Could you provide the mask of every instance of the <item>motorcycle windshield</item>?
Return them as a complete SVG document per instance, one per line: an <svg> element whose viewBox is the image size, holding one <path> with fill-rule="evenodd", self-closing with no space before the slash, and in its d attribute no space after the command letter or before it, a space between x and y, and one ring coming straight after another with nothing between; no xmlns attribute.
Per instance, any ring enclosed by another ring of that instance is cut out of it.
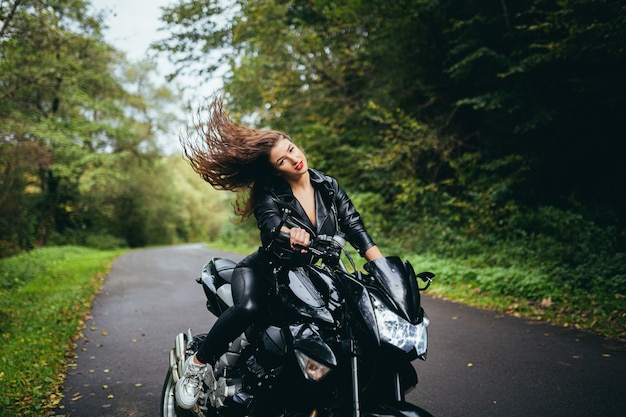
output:
<svg viewBox="0 0 626 417"><path fill-rule="evenodd" d="M409 262L404 262L398 257L384 257L369 262L364 265L365 270L373 277L376 287L379 288L389 301L394 310L405 319L413 324L419 323L422 318L420 311L420 295L416 277L412 267Z"/></svg>

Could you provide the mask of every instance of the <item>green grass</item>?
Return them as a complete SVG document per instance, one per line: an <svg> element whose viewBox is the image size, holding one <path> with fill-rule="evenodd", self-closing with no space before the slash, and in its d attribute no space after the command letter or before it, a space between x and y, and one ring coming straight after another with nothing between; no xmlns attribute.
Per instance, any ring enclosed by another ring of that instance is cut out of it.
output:
<svg viewBox="0 0 626 417"><path fill-rule="evenodd" d="M623 295L572 289L564 292L539 270L534 270L518 266L498 267L470 265L466 260L445 259L428 256L412 255L408 257L416 271L429 270L437 274L436 278L428 291L428 295L458 302L475 307L503 312L518 317L547 321L556 325L590 331L622 342L626 342L626 299ZM521 287L528 286L527 290L519 289L530 296L511 295L510 286L517 284Z"/></svg>
<svg viewBox="0 0 626 417"><path fill-rule="evenodd" d="M114 259L125 250L107 251L68 246L44 248L10 258L0 260L0 416L43 416L56 407L61 398L58 391L64 379L66 366L71 356L73 341L80 332L83 324L83 318L89 310L93 298L100 288L103 278Z"/></svg>

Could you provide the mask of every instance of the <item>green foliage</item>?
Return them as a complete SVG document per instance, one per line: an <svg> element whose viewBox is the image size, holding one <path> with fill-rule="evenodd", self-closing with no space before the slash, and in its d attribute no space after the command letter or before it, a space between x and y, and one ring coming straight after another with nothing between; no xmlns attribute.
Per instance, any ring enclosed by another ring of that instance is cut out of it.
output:
<svg viewBox="0 0 626 417"><path fill-rule="evenodd" d="M178 219L175 225L178 240L195 242L215 239L225 224L230 223L229 217L233 211L231 193L215 190L192 170L188 162L179 155L173 155L164 160L167 175L173 180L173 190L176 196L176 210Z"/></svg>
<svg viewBox="0 0 626 417"><path fill-rule="evenodd" d="M26 415L31 416L43 416L55 409L61 399L57 394L64 378L64 372L73 339L82 324L82 319L90 307L92 298L99 289L103 275L120 251L100 251L77 247L50 247L13 257L0 260L0 379L0 414L4 416Z"/></svg>
<svg viewBox="0 0 626 417"><path fill-rule="evenodd" d="M251 252L255 250L259 247L260 243L259 231L256 222L252 216L242 223L239 219L232 218L230 221L224 223L217 237L217 241L223 244L227 244L229 247L233 247L236 251L243 252Z"/></svg>
<svg viewBox="0 0 626 417"><path fill-rule="evenodd" d="M525 1L517 2L443 1L415 0L406 2L299 0L252 2L241 0L226 3L190 1L164 9L163 19L173 35L157 47L178 57L181 71L190 62L207 62L207 51L224 53L222 61L229 69L225 87L233 117L288 132L307 152L311 165L337 177L353 197L378 242L393 249L394 242L403 241L402 250L445 257L463 265L451 282L500 297L519 297L533 304L552 297L553 303L580 302L597 311L614 306L623 308L626 198L620 187L626 180L618 152L622 114L626 108L626 86L621 68L625 67L626 10L619 0ZM217 14L203 14L207 7ZM226 18L218 26L218 15Z"/></svg>
<svg viewBox="0 0 626 417"><path fill-rule="evenodd" d="M622 2L581 0L556 3L551 1L497 2L417 0L399 3L373 2L281 1L251 2L240 0L218 8L217 3L191 1L164 9L163 19L173 35L157 47L180 58L181 71L188 62L206 60L206 50L223 52L230 71L225 85L236 117L250 116L259 125L285 130L302 143L317 167L343 178L345 183L364 186L364 192L403 193L403 187L390 186L386 177L403 177L417 186L447 183L446 191L457 205L482 210L476 204L521 207L527 205L552 205L569 210L576 203L592 209L587 213L596 220L610 216L610 222L624 225L625 199L615 195L615 185L626 181L617 156L603 150L616 148L626 91L618 68L624 67L623 41L626 15ZM367 163L382 154L384 163ZM222 25L216 24L218 14L227 18ZM212 24L187 26L205 19ZM357 165L341 163L346 160L363 162ZM214 15L201 14L209 7ZM204 42L202 50L191 46Z"/></svg>
<svg viewBox="0 0 626 417"><path fill-rule="evenodd" d="M103 16L91 13L85 1L41 1L17 8L11 19L3 22L0 42L0 184L0 258L48 244L94 244L101 247L171 243L178 238L177 196L172 191L171 178L160 162L161 156L155 143L155 135L176 120L168 110L180 98L168 87L155 85L151 80L156 65L148 61L131 64L125 62L123 56L102 40L101 28ZM0 5L0 16L6 16L4 8L11 5Z"/></svg>
<svg viewBox="0 0 626 417"><path fill-rule="evenodd" d="M39 254L31 252L1 260L2 270L2 274L0 277L0 290L7 290L16 287L22 286L39 276L44 275L45 271L44 267L37 257Z"/></svg>

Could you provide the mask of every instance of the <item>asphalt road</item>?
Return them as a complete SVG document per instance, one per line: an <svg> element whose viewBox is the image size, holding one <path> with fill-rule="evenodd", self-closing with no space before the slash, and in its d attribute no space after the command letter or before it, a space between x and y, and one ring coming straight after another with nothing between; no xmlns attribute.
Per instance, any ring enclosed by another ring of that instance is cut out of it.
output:
<svg viewBox="0 0 626 417"><path fill-rule="evenodd" d="M408 400L423 407L438 417L474 416L540 417L623 417L626 413L626 346L591 334L471 308L458 304L424 297L423 304L431 319L428 360L414 362L420 378L419 386L408 395ZM195 244L134 251L119 258L114 264L94 304L76 348L76 361L69 369L64 386L64 400L56 411L57 416L86 417L110 417L159 416L161 391L168 364L168 354L177 333L192 327L194 334L205 332L215 320L205 307L205 299L201 286L195 283L203 263L214 255L239 260L241 256L214 251Z"/></svg>

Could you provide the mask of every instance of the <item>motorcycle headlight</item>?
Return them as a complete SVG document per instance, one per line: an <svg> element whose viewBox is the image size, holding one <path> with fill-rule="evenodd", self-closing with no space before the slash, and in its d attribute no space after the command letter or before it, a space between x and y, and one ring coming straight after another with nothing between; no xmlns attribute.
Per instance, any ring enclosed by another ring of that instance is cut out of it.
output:
<svg viewBox="0 0 626 417"><path fill-rule="evenodd" d="M429 323L429 317L424 313L424 318L421 323L414 325L387 308L381 301L373 297L374 312L378 326L379 333L381 341L385 342L398 348L408 353L415 347L417 354L421 359L425 359L427 348L427 327Z"/></svg>
<svg viewBox="0 0 626 417"><path fill-rule="evenodd" d="M331 368L327 366L316 361L305 354L295 349L295 355L297 359L299 365L306 379L315 381L319 381L331 371Z"/></svg>

